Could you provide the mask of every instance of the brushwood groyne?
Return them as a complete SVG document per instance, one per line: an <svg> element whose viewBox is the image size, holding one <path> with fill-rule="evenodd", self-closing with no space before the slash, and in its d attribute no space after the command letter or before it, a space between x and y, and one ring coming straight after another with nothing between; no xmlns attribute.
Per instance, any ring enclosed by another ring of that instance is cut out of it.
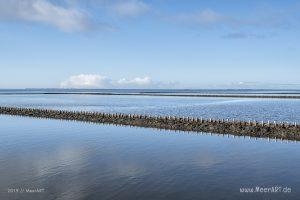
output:
<svg viewBox="0 0 300 200"><path fill-rule="evenodd" d="M223 119L207 119L186 117L164 116L151 116L131 114L123 114L115 113L117 114L93 112L77 111L53 110L49 109L27 108L5 107L0 107L0 114L9 115L24 116L40 118L58 119L65 120L72 120L89 122L107 124L123 125L154 128L172 130L176 130L196 132L205 132L223 134L230 134L238 136L244 136L259 137L289 140L295 140L300 141L300 125L296 123L284 123L272 122L242 121Z"/></svg>

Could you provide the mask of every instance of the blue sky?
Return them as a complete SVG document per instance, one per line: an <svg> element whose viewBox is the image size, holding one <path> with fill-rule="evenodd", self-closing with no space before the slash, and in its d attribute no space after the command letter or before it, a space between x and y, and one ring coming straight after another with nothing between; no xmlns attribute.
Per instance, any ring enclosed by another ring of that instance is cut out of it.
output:
<svg viewBox="0 0 300 200"><path fill-rule="evenodd" d="M81 0L0 0L0 88L44 88L48 87L79 88L293 88L300 89L300 1L286 0L212 0L208 1L184 0L180 1L170 0Z"/></svg>

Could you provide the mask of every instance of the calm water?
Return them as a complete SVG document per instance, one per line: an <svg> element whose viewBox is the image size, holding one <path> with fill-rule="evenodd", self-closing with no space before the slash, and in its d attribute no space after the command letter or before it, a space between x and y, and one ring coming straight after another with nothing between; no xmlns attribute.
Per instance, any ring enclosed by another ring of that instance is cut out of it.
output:
<svg viewBox="0 0 300 200"><path fill-rule="evenodd" d="M76 122L5 116L0 116L0 199L127 199L147 199L152 200L169 199L296 199L300 193L300 170L297 170L300 165L300 152L299 143L292 143L269 141L265 139L251 139L203 134L196 134L149 129L100 125ZM48 95L38 94L30 95L26 94L4 95L0 90L0 105L43 108L143 114L187 116L211 118L232 118L244 120L260 120L300 122L300 100L294 99L197 98L187 97L114 96L74 95ZM240 193L240 188L252 188L257 186L262 187L278 186L292 188L292 193L266 193L246 194ZM8 193L8 189L22 189L44 189L42 193Z"/></svg>
<svg viewBox="0 0 300 200"><path fill-rule="evenodd" d="M232 118L246 120L255 120L259 121L264 120L277 121L300 122L300 99L257 99L251 98L247 99L241 98L217 98L185 97L161 97L137 96L85 95L44 95L40 94L30 95L23 94L21 95L0 95L0 105L11 106L33 107L59 109L96 111L117 113L128 113L158 115L167 115L186 116L210 118Z"/></svg>
<svg viewBox="0 0 300 200"><path fill-rule="evenodd" d="M111 126L65 121L27 118L23 117L0 116L0 199L111 199L147 199L151 200L170 199L278 199L297 199L300 194L300 152L299 143L287 143L271 141L264 139L259 140L187 133L149 129ZM278 186L292 188L292 193L260 194L240 194L240 187L257 187L255 186L266 187ZM7 193L7 188L38 188L45 190L41 193Z"/></svg>

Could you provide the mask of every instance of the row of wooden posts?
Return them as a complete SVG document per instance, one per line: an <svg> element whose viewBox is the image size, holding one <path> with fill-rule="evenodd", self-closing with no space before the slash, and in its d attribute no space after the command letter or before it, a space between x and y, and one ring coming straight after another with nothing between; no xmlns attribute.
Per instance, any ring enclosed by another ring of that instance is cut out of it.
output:
<svg viewBox="0 0 300 200"><path fill-rule="evenodd" d="M300 140L300 125L296 123L261 121L243 121L232 119L209 119L190 117L162 116L154 116L134 114L110 113L106 113L82 111L55 110L49 109L27 108L7 107L0 107L0 114L27 116L43 118L61 119L93 122L98 123L104 123L126 125L155 128L175 130L218 133L259 137L278 138L290 140Z"/></svg>

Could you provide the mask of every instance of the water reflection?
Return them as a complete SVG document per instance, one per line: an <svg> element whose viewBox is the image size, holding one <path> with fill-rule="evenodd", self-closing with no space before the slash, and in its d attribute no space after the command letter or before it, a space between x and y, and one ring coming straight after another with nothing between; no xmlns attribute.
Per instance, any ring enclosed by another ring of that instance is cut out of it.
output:
<svg viewBox="0 0 300 200"><path fill-rule="evenodd" d="M0 199L197 199L201 198L218 199L251 199L256 198L293 199L299 195L300 173L297 169L300 163L300 150L296 142L277 142L264 139L252 139L222 135L197 134L139 128L122 127L66 121L37 119L5 116L0 116L0 186L1 190ZM239 193L239 187L251 187L256 185L263 186L279 185L292 187L294 193L288 194L264 195L260 194L246 195ZM45 188L45 192L38 194L7 194L7 188L20 188L18 187Z"/></svg>

